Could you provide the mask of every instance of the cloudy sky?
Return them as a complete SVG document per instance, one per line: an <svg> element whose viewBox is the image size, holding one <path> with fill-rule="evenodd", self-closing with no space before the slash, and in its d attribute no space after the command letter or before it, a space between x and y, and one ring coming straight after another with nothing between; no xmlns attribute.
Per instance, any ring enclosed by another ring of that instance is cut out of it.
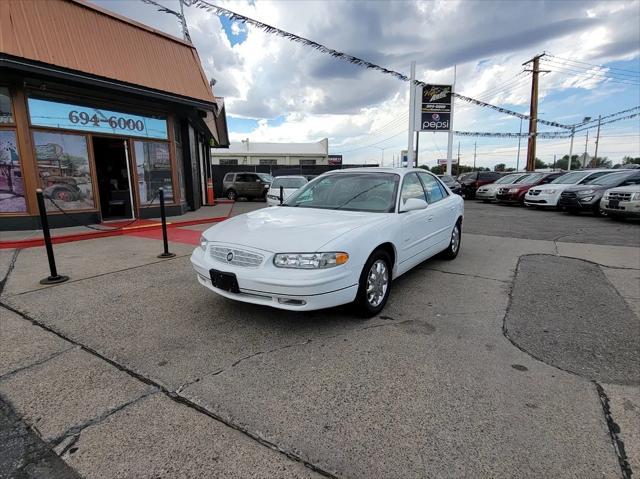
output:
<svg viewBox="0 0 640 479"><path fill-rule="evenodd" d="M463 0L415 1L275 1L265 0L210 2L367 60L407 74L411 60L417 61L417 77L429 83L452 83L453 69L457 64L456 92L517 111L528 113L531 78L521 65L536 54L548 52L540 67L551 72L540 75L540 118L567 124L580 122L585 116L596 117L640 105L640 1L566 1L469 1ZM374 71L366 70L240 23L234 23L199 8L189 7L184 9L190 32L208 77L216 78L215 95L225 97L231 141L249 138L253 141L315 141L329 137L330 153L343 154L346 163L390 163L407 144L408 84ZM516 167L518 139L454 137L454 155L460 142L461 164L473 164L474 142L477 142L477 165L491 167L499 162ZM520 119L457 101L453 129L464 131L519 132ZM598 154L617 162L625 155L640 156L639 117L603 126ZM99 5L173 35L181 36L177 19L137 0L92 0ZM420 135L419 164L435 165L437 159L446 157L447 133L424 133ZM548 162L569 152L569 140L538 140L538 157ZM584 153L585 131L576 136L574 152ZM179 10L178 0L156 0L170 9ZM589 134L588 152L594 154L595 127ZM526 139L522 143L520 165L526 156ZM553 130L541 125L538 130Z"/></svg>

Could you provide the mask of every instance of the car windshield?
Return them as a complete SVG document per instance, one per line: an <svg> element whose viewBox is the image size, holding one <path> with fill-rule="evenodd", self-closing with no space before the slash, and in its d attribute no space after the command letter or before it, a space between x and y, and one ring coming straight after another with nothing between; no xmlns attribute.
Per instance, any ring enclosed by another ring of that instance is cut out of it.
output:
<svg viewBox="0 0 640 479"><path fill-rule="evenodd" d="M300 177L276 177L271 184L272 188L278 188L281 186L284 188L296 188L296 189L301 187L307 183L307 179Z"/></svg>
<svg viewBox="0 0 640 479"><path fill-rule="evenodd" d="M588 185L592 185L609 186L615 185L623 181L627 177L631 175L627 172L617 172L608 174L595 178L584 183L584 184Z"/></svg>
<svg viewBox="0 0 640 479"><path fill-rule="evenodd" d="M521 179L516 182L519 183L525 183L529 184L538 182L539 181L545 177L544 173L536 173L534 174L528 175Z"/></svg>
<svg viewBox="0 0 640 479"><path fill-rule="evenodd" d="M534 176L532 175L525 175L514 182L514 184L521 184L526 182L528 183L530 179L531 176Z"/></svg>
<svg viewBox="0 0 640 479"><path fill-rule="evenodd" d="M441 181L447 185L450 185L454 183L455 181L455 180L452 176L448 175L438 175L438 176L441 180Z"/></svg>
<svg viewBox="0 0 640 479"><path fill-rule="evenodd" d="M373 212L393 212L395 207L396 194L399 181L399 175L391 173L339 173L321 177L302 187L286 200L283 206Z"/></svg>
<svg viewBox="0 0 640 479"><path fill-rule="evenodd" d="M498 179L493 183L498 184L510 184L514 183L516 179L518 179L520 175L508 175Z"/></svg>
<svg viewBox="0 0 640 479"><path fill-rule="evenodd" d="M257 173L258 177L263 181L269 183L271 183L272 182L274 178L271 175L262 173Z"/></svg>
<svg viewBox="0 0 640 479"><path fill-rule="evenodd" d="M583 171L582 172L579 171L567 173L551 181L551 184L576 184L586 176L590 173Z"/></svg>

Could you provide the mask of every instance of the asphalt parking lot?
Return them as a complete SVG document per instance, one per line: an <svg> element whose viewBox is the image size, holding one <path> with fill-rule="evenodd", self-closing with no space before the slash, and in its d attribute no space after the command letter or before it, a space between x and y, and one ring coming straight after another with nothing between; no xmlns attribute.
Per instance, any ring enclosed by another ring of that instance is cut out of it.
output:
<svg viewBox="0 0 640 479"><path fill-rule="evenodd" d="M189 260L191 245L172 241L173 259L159 261L160 241L139 237L116 237L56 245L59 268L72 281L54 287L37 283L47 272L43 248L0 250L0 352L0 395L3 400L2 430L13 431L0 449L0 477L16 477L36 469L44 477L65 477L63 467L84 477L248 477L433 478L448 477L501 478L629 478L640 466L640 224L467 201L461 253L455 261L429 260L394 282L391 297L384 313L369 320L357 319L347 307L302 314L237 303L215 296L197 284ZM238 212L263 205L238 203ZM32 426L31 438L20 426Z"/></svg>

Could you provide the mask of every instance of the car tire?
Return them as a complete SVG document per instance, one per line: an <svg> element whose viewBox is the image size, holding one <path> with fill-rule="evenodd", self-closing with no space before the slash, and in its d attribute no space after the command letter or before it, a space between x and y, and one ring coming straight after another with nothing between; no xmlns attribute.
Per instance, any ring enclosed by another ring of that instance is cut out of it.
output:
<svg viewBox="0 0 640 479"><path fill-rule="evenodd" d="M388 299L391 290L392 272L392 262L387 252L379 248L373 252L366 262L360 275L358 291L353 305L360 316L367 318L373 317L382 311ZM371 294L367 292L372 286L374 290Z"/></svg>
<svg viewBox="0 0 640 479"><path fill-rule="evenodd" d="M226 195L229 200L236 201L237 199L237 194L235 190L231 189L229 189L226 193Z"/></svg>
<svg viewBox="0 0 640 479"><path fill-rule="evenodd" d="M593 210L593 214L597 217L606 216L606 212L601 209L599 203L599 202L594 206Z"/></svg>
<svg viewBox="0 0 640 479"><path fill-rule="evenodd" d="M440 257L444 259L451 260L455 259L459 252L461 245L462 223L460 219L459 219L452 230L452 233L449 245L446 249L439 254Z"/></svg>

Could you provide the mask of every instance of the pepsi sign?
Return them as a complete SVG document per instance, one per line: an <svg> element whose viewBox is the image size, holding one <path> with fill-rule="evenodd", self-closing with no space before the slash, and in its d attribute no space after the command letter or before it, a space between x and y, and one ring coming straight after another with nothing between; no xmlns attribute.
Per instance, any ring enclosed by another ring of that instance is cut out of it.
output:
<svg viewBox="0 0 640 479"><path fill-rule="evenodd" d="M422 88L421 97L420 117L419 118L419 131L450 131L451 127L451 115L452 89L451 85L427 85Z"/></svg>

